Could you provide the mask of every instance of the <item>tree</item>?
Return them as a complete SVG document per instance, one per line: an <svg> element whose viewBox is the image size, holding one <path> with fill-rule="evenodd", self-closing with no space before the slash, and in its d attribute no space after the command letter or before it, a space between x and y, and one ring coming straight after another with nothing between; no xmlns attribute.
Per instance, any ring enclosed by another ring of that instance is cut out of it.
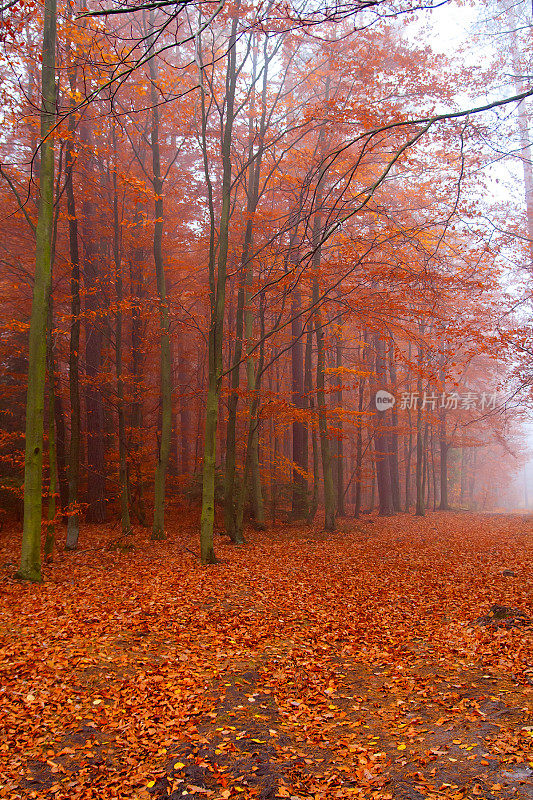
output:
<svg viewBox="0 0 533 800"><path fill-rule="evenodd" d="M42 58L41 145L38 221L36 231L36 255L34 285L29 337L28 380L26 415L26 434L24 488L24 520L20 568L17 574L19 578L36 582L41 581L41 537L43 436L46 360L46 336L51 278L51 246L53 221L54 159L53 129L55 122L55 56L57 21L56 0L46 0L44 7L44 20Z"/></svg>

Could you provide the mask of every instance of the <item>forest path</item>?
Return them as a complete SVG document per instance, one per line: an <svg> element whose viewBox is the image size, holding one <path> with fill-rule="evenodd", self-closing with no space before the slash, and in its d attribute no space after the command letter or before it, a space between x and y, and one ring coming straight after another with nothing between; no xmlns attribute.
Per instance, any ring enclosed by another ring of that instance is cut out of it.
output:
<svg viewBox="0 0 533 800"><path fill-rule="evenodd" d="M263 534L249 533L249 545L236 549L223 539L216 543L221 564L205 570L185 548L196 549L196 521L180 511L165 543L146 542L147 531L136 531L129 553L105 549L115 532L108 526L82 532L91 550L59 554L42 587L22 586L11 578L18 541L6 530L1 538L0 683L0 798L194 797L393 798L533 798L533 630L532 626L533 522L529 516L438 513L419 519L404 514L388 519L341 520L334 536L299 526L281 526Z"/></svg>

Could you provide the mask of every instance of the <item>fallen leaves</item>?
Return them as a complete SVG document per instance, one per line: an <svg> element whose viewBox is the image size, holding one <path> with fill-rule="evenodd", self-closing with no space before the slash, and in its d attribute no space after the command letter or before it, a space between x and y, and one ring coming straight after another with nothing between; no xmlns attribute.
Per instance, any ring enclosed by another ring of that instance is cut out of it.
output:
<svg viewBox="0 0 533 800"><path fill-rule="evenodd" d="M28 587L6 578L0 620L1 720L0 754L5 765L0 782L0 797L31 797L34 790L58 799L83 800L94 790L99 798L160 798L165 790L213 798L254 797L265 783L281 798L392 797L394 784L412 771L411 786L426 786L427 796L454 796L468 784L472 795L480 796L474 778L483 769L505 793L496 762L531 761L530 699L510 676L522 676L533 662L533 644L522 629L485 630L472 622L497 602L512 608L527 608L528 582L501 578L498 562L533 564L531 543L514 535L510 520L434 514L436 531L429 536L422 519L381 520L374 540L348 533L324 542L302 541L299 529L249 536L252 543L242 550L221 544L223 564L208 571L192 563L182 548L192 544L187 532L175 531L168 543L137 542L135 555L97 551L60 557L42 587ZM398 525L408 525L412 536L395 545ZM5 539L2 552L13 560L15 542ZM479 554L494 567L479 574ZM423 531L425 546L417 546Z"/></svg>

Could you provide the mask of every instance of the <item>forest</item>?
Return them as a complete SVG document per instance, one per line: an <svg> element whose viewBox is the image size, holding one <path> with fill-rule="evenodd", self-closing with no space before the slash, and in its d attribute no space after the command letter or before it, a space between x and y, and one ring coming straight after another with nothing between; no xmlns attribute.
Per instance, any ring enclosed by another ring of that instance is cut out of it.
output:
<svg viewBox="0 0 533 800"><path fill-rule="evenodd" d="M397 0L124 0L4 0L0 6L0 211L0 733L0 797L15 798L291 798L301 800L358 797L382 800L531 798L533 790L533 653L531 481L533 193L529 99L533 96L531 8L522 0Z"/></svg>

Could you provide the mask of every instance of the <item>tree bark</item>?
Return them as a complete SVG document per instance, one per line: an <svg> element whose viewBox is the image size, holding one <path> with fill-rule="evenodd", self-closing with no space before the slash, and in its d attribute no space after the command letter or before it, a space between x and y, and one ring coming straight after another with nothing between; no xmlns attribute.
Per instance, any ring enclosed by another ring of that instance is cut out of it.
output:
<svg viewBox="0 0 533 800"><path fill-rule="evenodd" d="M45 382L46 362L46 335L51 278L51 245L53 221L54 159L54 145L51 137L55 121L56 90L55 81L55 56L57 21L56 0L45 0L42 57L41 151L41 160L37 227L36 232L36 262L29 336L28 380L26 412L24 495L24 518L20 566L16 577L34 582L42 581L41 564L42 471Z"/></svg>

